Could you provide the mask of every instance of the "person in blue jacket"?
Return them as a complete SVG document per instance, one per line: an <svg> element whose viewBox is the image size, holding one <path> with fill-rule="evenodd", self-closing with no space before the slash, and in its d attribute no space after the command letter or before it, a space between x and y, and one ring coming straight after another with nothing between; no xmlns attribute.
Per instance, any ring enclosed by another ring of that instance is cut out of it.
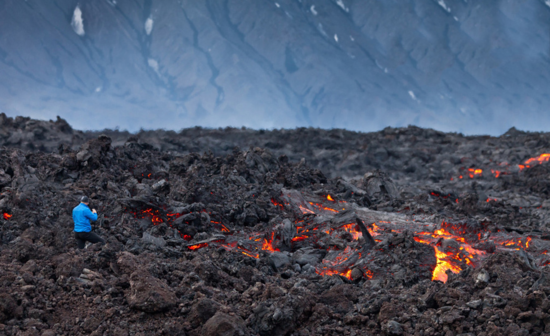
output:
<svg viewBox="0 0 550 336"><path fill-rule="evenodd" d="M105 244L105 240L96 234L92 232L91 221L96 221L98 217L97 213L95 209L90 210L88 206L89 202L89 198L87 196L83 196L79 205L73 209L72 216L73 216L75 237L77 242L78 249L84 249L86 241L93 243L98 243Z"/></svg>

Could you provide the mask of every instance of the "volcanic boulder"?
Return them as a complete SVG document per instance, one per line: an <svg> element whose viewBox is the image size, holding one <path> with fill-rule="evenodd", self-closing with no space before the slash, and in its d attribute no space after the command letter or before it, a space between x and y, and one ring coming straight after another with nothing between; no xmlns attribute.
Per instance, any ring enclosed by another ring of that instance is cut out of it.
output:
<svg viewBox="0 0 550 336"><path fill-rule="evenodd" d="M310 247L306 247L298 250L293 254L293 260L301 266L308 264L315 266L324 258L327 253L325 250L317 249Z"/></svg>
<svg viewBox="0 0 550 336"><path fill-rule="evenodd" d="M84 167L89 167L89 169L97 169L101 164L105 164L107 160L107 155L111 147L111 138L105 135L101 135L96 139L90 140L83 145L80 150L76 155L77 161Z"/></svg>
<svg viewBox="0 0 550 336"><path fill-rule="evenodd" d="M207 298L203 298L192 306L191 310L188 316L191 324L195 328L202 325L218 312L221 306L218 302L212 300Z"/></svg>
<svg viewBox="0 0 550 336"><path fill-rule="evenodd" d="M202 329L201 335L206 336L238 336L245 335L245 326L244 322L241 318L229 315L221 312L217 312L214 316L209 319L204 325Z"/></svg>
<svg viewBox="0 0 550 336"><path fill-rule="evenodd" d="M121 252L117 260L116 268L126 276L130 273L130 288L126 293L126 297L130 307L149 313L154 313L163 311L175 305L177 300L176 296L172 289L166 283L166 282L151 275L148 270L144 269L143 266L146 262L146 258L142 256L138 257L128 252Z"/></svg>
<svg viewBox="0 0 550 336"><path fill-rule="evenodd" d="M353 303L357 300L358 293L357 292L357 288L352 285L344 284L336 285L326 292L319 298L319 302L331 307L336 312L341 313L345 313L353 307Z"/></svg>
<svg viewBox="0 0 550 336"><path fill-rule="evenodd" d="M177 299L174 292L171 290L165 282L146 273L145 274L140 269L130 275L130 290L126 295L130 307L149 313L154 313L163 311L175 305Z"/></svg>
<svg viewBox="0 0 550 336"><path fill-rule="evenodd" d="M273 252L273 253L269 255L268 259L270 264L275 270L279 270L285 267L290 265L290 259L288 255L288 253L282 252Z"/></svg>
<svg viewBox="0 0 550 336"><path fill-rule="evenodd" d="M8 320L17 306L17 304L13 297L6 293L2 293L1 295L0 293L0 323L4 323L3 322Z"/></svg>

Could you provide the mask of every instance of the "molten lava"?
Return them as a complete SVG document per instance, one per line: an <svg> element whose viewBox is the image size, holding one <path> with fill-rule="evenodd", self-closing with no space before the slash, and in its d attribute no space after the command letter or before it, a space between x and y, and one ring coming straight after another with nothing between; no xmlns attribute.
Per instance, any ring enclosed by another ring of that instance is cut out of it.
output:
<svg viewBox="0 0 550 336"><path fill-rule="evenodd" d="M437 263L435 268L433 272L432 281L437 280L444 282L447 282L448 277L446 273L447 270L451 270L455 274L460 272L461 270L459 267L448 261L448 255L442 252L434 245L435 254L437 259Z"/></svg>
<svg viewBox="0 0 550 336"><path fill-rule="evenodd" d="M344 208L329 195L323 198L313 197L311 201L283 195L285 206L274 199L270 200L275 206L288 212L298 208L300 212L294 222L295 231L290 238L287 229L281 229L280 223L266 232L249 233L247 239L238 243L235 239L201 242L188 246L191 251L210 246L221 246L226 249L258 260L262 254L280 251L279 246L285 246L293 251L307 245L319 248L324 244L317 244L328 235L337 240L348 240L349 244L342 251L340 245L329 243L326 248L328 253L315 270L319 275L338 275L351 280L352 269L358 268L366 278L372 278L376 275L367 268L369 262L368 255L372 256L368 250L362 250L364 241L359 239L363 236L359 223L351 223L335 225L331 220L316 222L314 218L330 218ZM529 248L532 237L512 237L503 233L486 234L484 225L472 225L468 223L452 223L443 221L437 228L433 224L423 225L424 230L419 226L415 233L414 240L419 243L429 245L433 248L436 262L433 266L432 279L444 282L448 280L447 269L456 274L466 267L476 267L487 253L486 249L517 250ZM396 223L380 220L365 227L372 237L396 233L412 229L400 226L395 227ZM153 224L165 223L169 224L182 214L170 214L164 215L162 210L148 209L135 213L136 218L151 218ZM220 222L213 220L209 221L228 237L245 233L237 231L233 232ZM438 192L431 192L432 196L458 201L453 194L442 194ZM481 169L469 168L469 177L481 176L483 172ZM550 264L550 259L538 262L542 264ZM191 241L193 237L185 235L184 240ZM546 158L530 162L547 162ZM497 200L488 198L486 202L492 202ZM500 176L500 172L496 173L492 171L493 175ZM309 216L310 214L321 215L321 217ZM375 238L376 243L382 241Z"/></svg>
<svg viewBox="0 0 550 336"><path fill-rule="evenodd" d="M3 218L6 220L8 220L13 216L7 213L3 213Z"/></svg>
<svg viewBox="0 0 550 336"><path fill-rule="evenodd" d="M550 161L550 153L545 153L536 157L527 159L523 164L518 164L519 170L522 171L525 169L532 168L537 165ZM481 177L483 174L483 169L475 168L467 168L467 174L470 178ZM499 178L502 175L510 175L510 170L504 170L490 169L491 173L495 178ZM499 166L509 167L509 163L501 163ZM464 177L460 174L459 179L461 179ZM451 180L455 180L452 177Z"/></svg>
<svg viewBox="0 0 550 336"><path fill-rule="evenodd" d="M187 247L191 250L195 250L208 246L208 243L202 243L198 244L189 246Z"/></svg>
<svg viewBox="0 0 550 336"><path fill-rule="evenodd" d="M299 207L303 214L315 214L315 212L306 208L301 205L299 205Z"/></svg>
<svg viewBox="0 0 550 336"><path fill-rule="evenodd" d="M277 202L275 199L271 198L272 205L273 203L276 207L277 206L281 207L281 209L284 209L284 205Z"/></svg>
<svg viewBox="0 0 550 336"><path fill-rule="evenodd" d="M328 207L326 207L321 204L317 203L309 202L309 204L310 204L316 208L319 209L333 212L337 213L340 212L336 210Z"/></svg>
<svg viewBox="0 0 550 336"><path fill-rule="evenodd" d="M343 226L342 228L346 231L350 233L353 237L354 240L358 240L361 236L362 238L362 233L357 225L358 224L352 223L354 224L348 224Z"/></svg>
<svg viewBox="0 0 550 336"><path fill-rule="evenodd" d="M497 170L495 170L491 169L491 173L496 177L494 178L499 178L502 173L501 171Z"/></svg>
<svg viewBox="0 0 550 336"><path fill-rule="evenodd" d="M238 248L243 255L247 256L252 258L259 259L259 254L255 253L253 253L239 246Z"/></svg>
<svg viewBox="0 0 550 336"><path fill-rule="evenodd" d="M482 176L483 170L481 169L470 168L468 169L469 177L472 178L479 176Z"/></svg>
<svg viewBox="0 0 550 336"><path fill-rule="evenodd" d="M272 245L274 238L275 233L272 233L271 238L269 241L266 239L264 237L263 242L261 249L263 249L261 250L272 252L279 251L279 249L274 249Z"/></svg>
<svg viewBox="0 0 550 336"><path fill-rule="evenodd" d="M550 154L546 153L545 153L533 158L531 158L525 161L524 164L525 165L518 165L520 166L520 170L522 170L526 168L531 168L535 166L533 165L540 164L541 164L550 160Z"/></svg>

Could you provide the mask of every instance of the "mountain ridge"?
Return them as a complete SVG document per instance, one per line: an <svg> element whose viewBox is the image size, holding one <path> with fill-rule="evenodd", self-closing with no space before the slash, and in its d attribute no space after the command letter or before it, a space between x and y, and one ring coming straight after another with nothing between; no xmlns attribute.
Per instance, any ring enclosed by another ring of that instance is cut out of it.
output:
<svg viewBox="0 0 550 336"><path fill-rule="evenodd" d="M149 0L131 2L58 0L49 2L8 0L0 4L0 28L4 33L0 38L0 77L10 79L0 83L0 109L10 115L28 115L34 118L53 118L61 114L79 129L125 128L133 131L158 128L177 129L198 125L207 127L242 126L257 128L331 127L372 132L388 126L398 127L410 124L469 134L483 133L500 134L513 126L530 130L544 130L550 125L546 112L550 98L544 89L550 82L550 8L543 0L482 2L455 0L420 0L401 2L344 0L334 1L259 1L211 0L203 2L184 1L164 2Z"/></svg>

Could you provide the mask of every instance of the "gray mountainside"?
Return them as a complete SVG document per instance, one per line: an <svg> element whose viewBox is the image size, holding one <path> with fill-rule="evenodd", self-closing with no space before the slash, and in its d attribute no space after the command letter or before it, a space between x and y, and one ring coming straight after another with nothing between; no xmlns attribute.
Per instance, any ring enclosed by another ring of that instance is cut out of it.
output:
<svg viewBox="0 0 550 336"><path fill-rule="evenodd" d="M511 126L533 130L547 129L550 125L548 88L550 83L550 1L472 0L316 0L182 0L176 1L142 0L1 0L0 5L0 103L0 109L9 115L22 114L37 118L53 118L60 114L78 129L124 128L129 130L159 128L178 129L195 125L218 127L230 125L260 128L309 126L327 128L333 127L370 131L389 125L398 127L410 124L468 133L502 133Z"/></svg>

